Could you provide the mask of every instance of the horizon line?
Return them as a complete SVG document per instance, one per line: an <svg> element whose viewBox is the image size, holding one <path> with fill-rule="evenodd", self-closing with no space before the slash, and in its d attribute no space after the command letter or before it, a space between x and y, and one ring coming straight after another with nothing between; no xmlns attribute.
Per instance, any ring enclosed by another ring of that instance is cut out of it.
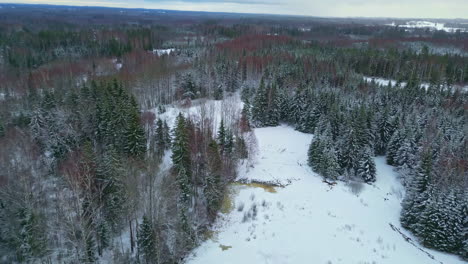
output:
<svg viewBox="0 0 468 264"><path fill-rule="evenodd" d="M385 19L404 20L408 19L419 20L427 19L448 20L463 20L468 21L468 18L454 17L455 18L437 17L384 17L362 16L324 16L302 15L297 14L275 13L259 13L237 12L210 11L202 10L194 10L172 9L163 9L144 7L134 7L116 6L94 5L75 5L61 4L39 3L22 3L0 2L0 6L3 5L15 5L22 6L20 5L33 6L67 7L84 8L102 8L115 9L138 10L147 10L160 11L181 12L193 13L200 12L198 13L220 14L246 15L257 16L278 16L287 17L310 18L339 19L379 19L383 20Z"/></svg>

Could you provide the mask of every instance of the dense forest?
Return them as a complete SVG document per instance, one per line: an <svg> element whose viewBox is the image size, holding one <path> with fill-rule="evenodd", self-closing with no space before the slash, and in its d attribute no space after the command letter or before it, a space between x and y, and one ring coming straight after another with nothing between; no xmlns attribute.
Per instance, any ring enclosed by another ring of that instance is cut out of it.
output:
<svg viewBox="0 0 468 264"><path fill-rule="evenodd" d="M148 13L136 10L123 13L116 9L83 8L79 16L67 16L69 9L36 6L8 12L6 4L0 15L0 233L0 263L108 263L181 263L186 255L206 238L221 208L228 184L236 179L239 164L247 161L256 151L251 129L286 124L302 132L314 134L308 153L309 166L328 181L356 181L372 184L376 179L374 156L385 156L388 164L396 168L406 189L400 221L403 227L412 232L425 247L456 254L468 261L468 209L467 140L468 32L450 33L417 29L407 30L385 26L386 20L319 19L296 17L266 17L188 13ZM207 99L217 101L223 108L220 115L206 103ZM201 113L188 113L183 110L201 103ZM242 99L242 110L234 108L236 95ZM177 108L174 120L167 117Z"/></svg>

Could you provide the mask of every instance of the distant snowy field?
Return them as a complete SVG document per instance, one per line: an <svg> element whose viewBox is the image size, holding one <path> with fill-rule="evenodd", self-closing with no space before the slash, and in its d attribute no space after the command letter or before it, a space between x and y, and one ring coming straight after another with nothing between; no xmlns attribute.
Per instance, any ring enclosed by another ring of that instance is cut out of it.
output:
<svg viewBox="0 0 468 264"><path fill-rule="evenodd" d="M153 49L153 54L157 54L159 56L165 55L169 55L173 52L175 52L175 49L173 48L169 48L171 49Z"/></svg>
<svg viewBox="0 0 468 264"><path fill-rule="evenodd" d="M394 22L390 23L392 24L386 24L389 26L407 28L428 28L432 30L440 30L451 33L455 32L459 29L461 32L468 31L464 28L460 28L446 27L444 23L438 23L427 21L409 21L405 23L407 24L399 25L398 25Z"/></svg>
<svg viewBox="0 0 468 264"><path fill-rule="evenodd" d="M231 186L232 202L232 210L220 215L215 224L212 237L192 252L186 262L190 264L209 264L290 263L294 264L309 263L315 264L386 263L391 264L400 263L423 264L439 263L450 264L466 263L456 257L426 249L435 259L431 259L428 255L409 243L398 233L391 229L389 223L401 229L399 222L400 204L404 190L391 167L385 164L385 160L382 156L375 159L377 168L377 182L373 185L352 188L342 183L332 187L322 182L322 178L311 171L307 164L307 151L312 135L304 134L286 126L255 129L259 147L254 168L241 167L239 178L252 180L273 181L291 185L281 188L277 187L274 192L268 189L235 185ZM411 237L409 233L403 230L405 234Z"/></svg>

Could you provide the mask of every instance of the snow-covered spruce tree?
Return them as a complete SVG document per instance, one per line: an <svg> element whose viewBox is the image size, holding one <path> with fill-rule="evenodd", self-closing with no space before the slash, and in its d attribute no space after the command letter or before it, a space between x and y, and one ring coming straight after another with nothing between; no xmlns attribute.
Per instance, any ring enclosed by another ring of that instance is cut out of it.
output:
<svg viewBox="0 0 468 264"><path fill-rule="evenodd" d="M41 103L41 108L47 111L49 111L53 109L57 106L57 104L54 92L46 91L45 90L43 99Z"/></svg>
<svg viewBox="0 0 468 264"><path fill-rule="evenodd" d="M299 126L301 121L301 119L305 114L305 112L307 108L307 97L306 92L302 89L304 88L299 88L292 100L291 104L289 108L289 112L288 121Z"/></svg>
<svg viewBox="0 0 468 264"><path fill-rule="evenodd" d="M170 129L167 123L167 121L164 121L163 124L163 133L165 145L165 148L166 150L171 148L171 140Z"/></svg>
<svg viewBox="0 0 468 264"><path fill-rule="evenodd" d="M243 133L247 132L251 130L249 119L250 119L250 113L249 109L247 105L244 105L241 113L241 117L239 123L240 128L240 132Z"/></svg>
<svg viewBox="0 0 468 264"><path fill-rule="evenodd" d="M395 163L395 165L401 166L402 167L411 169L415 167L416 160L416 156L418 152L418 151L414 136L411 132L407 132L405 138L398 149L396 153L396 155L393 159Z"/></svg>
<svg viewBox="0 0 468 264"><path fill-rule="evenodd" d="M188 133L186 125L186 120L180 112L176 119L176 126L173 132L172 157L171 155L176 175L177 173L177 181L179 185L180 191L180 198L182 203L184 207L188 206L190 200L192 187L191 186L191 164L189 148L189 140Z"/></svg>
<svg viewBox="0 0 468 264"><path fill-rule="evenodd" d="M290 101L288 96L287 95L285 90L283 89L278 89L277 98L276 96L277 101L277 105L279 113L279 120L287 122L289 122L290 106Z"/></svg>
<svg viewBox="0 0 468 264"><path fill-rule="evenodd" d="M441 210L441 206L443 202L443 198L439 195L434 195L429 198L419 221L418 226L417 233L420 238L423 245L430 248L438 248L440 245L440 243L444 243L445 238L444 229L444 224L443 214Z"/></svg>
<svg viewBox="0 0 468 264"><path fill-rule="evenodd" d="M442 215L444 222L442 231L444 235L444 240L439 242L439 246L436 248L447 252L460 252L463 248L463 240L465 235L463 225L464 218L468 217L468 215L464 215L463 208L466 204L466 193L462 190L454 188L444 194L443 204L441 207L442 211Z"/></svg>
<svg viewBox="0 0 468 264"><path fill-rule="evenodd" d="M239 70L237 66L233 66L229 67L231 68L227 77L226 83L226 87L228 92L233 92L237 91L240 87L240 77Z"/></svg>
<svg viewBox="0 0 468 264"><path fill-rule="evenodd" d="M331 137L328 130L323 134L321 134L314 136L308 150L308 165L316 172L326 178L336 180L340 174L341 168L338 162L338 159L335 148L331 140Z"/></svg>
<svg viewBox="0 0 468 264"><path fill-rule="evenodd" d="M129 125L125 134L126 138L124 148L126 153L131 156L136 157L142 157L146 151L146 143L145 134L143 129L140 124L138 114L134 112L131 115L128 121Z"/></svg>
<svg viewBox="0 0 468 264"><path fill-rule="evenodd" d="M97 239L97 248L99 256L102 256L104 250L108 248L110 246L112 233L111 229L107 223L104 219L100 219L99 223L97 225L96 237Z"/></svg>
<svg viewBox="0 0 468 264"><path fill-rule="evenodd" d="M96 252L96 244L95 239L93 234L90 230L86 230L86 234L84 238L85 242L85 254L82 258L82 262L85 263L94 263L97 261Z"/></svg>
<svg viewBox="0 0 468 264"><path fill-rule="evenodd" d="M148 264L157 263L157 239L153 224L149 218L145 215L143 216L143 220L138 229L137 240L138 249L138 253L141 258L143 262Z"/></svg>
<svg viewBox="0 0 468 264"><path fill-rule="evenodd" d="M351 128L347 133L347 137L340 140L340 144L339 161L342 168L346 170L355 170L357 169L359 154L361 148L358 142L356 132Z"/></svg>
<svg viewBox="0 0 468 264"><path fill-rule="evenodd" d="M165 131L163 121L159 118L156 123L155 140L155 152L159 159L163 156L166 149L167 142L166 141Z"/></svg>
<svg viewBox="0 0 468 264"><path fill-rule="evenodd" d="M376 180L376 169L374 159L373 160L371 149L368 147L364 147L366 148L362 149L358 156L357 166L356 170L357 174L358 177L362 179L367 183L375 182Z"/></svg>
<svg viewBox="0 0 468 264"><path fill-rule="evenodd" d="M462 243L462 247L459 253L462 257L463 259L468 260L468 197L467 199L465 195L462 206L462 231L461 235Z"/></svg>
<svg viewBox="0 0 468 264"><path fill-rule="evenodd" d="M241 92L241 99L244 104L244 106L247 105L249 106L252 102L252 100L251 99L254 94L253 90L254 89L247 85L246 85L242 87Z"/></svg>
<svg viewBox="0 0 468 264"><path fill-rule="evenodd" d="M205 197L207 201L207 205L208 213L210 217L214 218L220 206L220 203L223 191L222 188L221 176L222 172L222 163L220 154L218 149L218 145L214 140L209 143L207 152L208 170L206 178L206 185L204 188Z"/></svg>
<svg viewBox="0 0 468 264"><path fill-rule="evenodd" d="M234 149L234 138L233 134L230 129L226 131L226 136L224 148L224 154L228 156L230 156L232 153Z"/></svg>
<svg viewBox="0 0 468 264"><path fill-rule="evenodd" d="M313 170L317 170L319 162L320 162L324 147L322 143L318 138L319 137L313 137L313 138L309 146L308 153L308 164Z"/></svg>
<svg viewBox="0 0 468 264"><path fill-rule="evenodd" d="M410 182L407 188L406 194L402 202L402 208L401 215L400 219L402 226L410 230L415 231L416 226L418 222L420 216L425 208L425 204L428 198L427 193L431 178L432 178L433 163L431 150L425 150L421 155L421 159L416 170L413 174Z"/></svg>
<svg viewBox="0 0 468 264"><path fill-rule="evenodd" d="M194 79L193 74L189 73L184 76L183 77L180 83L181 87L180 87L182 94L182 98L185 99L195 99L197 96L199 91Z"/></svg>
<svg viewBox="0 0 468 264"><path fill-rule="evenodd" d="M222 100L224 97L224 92L223 87L220 83L214 91L213 94L213 99L216 100Z"/></svg>
<svg viewBox="0 0 468 264"><path fill-rule="evenodd" d="M357 116L353 121L353 128L355 133L356 141L357 144L360 148L371 147L371 144L372 140L371 140L369 128L367 124L367 119L368 117L366 111L364 107L360 107L357 112Z"/></svg>
<svg viewBox="0 0 468 264"><path fill-rule="evenodd" d="M338 158L334 147L331 143L330 141L325 141L325 145L321 159L319 164L319 171L318 171L323 177L331 179L336 180L340 174L341 169L338 162Z"/></svg>
<svg viewBox="0 0 468 264"><path fill-rule="evenodd" d="M240 137L236 138L235 145L235 152L237 156L237 159L244 159L248 158L249 153L248 152L247 146L245 140L243 136L238 136Z"/></svg>
<svg viewBox="0 0 468 264"><path fill-rule="evenodd" d="M102 207L105 219L113 232L116 233L120 230L125 214L126 198L127 197L125 185L122 180L123 174L122 161L118 155L117 151L112 147L108 147L103 155L103 157L97 168L96 177L102 189L102 195L101 199L103 202L103 207Z"/></svg>
<svg viewBox="0 0 468 264"><path fill-rule="evenodd" d="M386 149L389 141L394 132L394 127L391 121L391 117L390 116L389 111L386 107L382 112L379 113L379 116L377 122L377 138L375 146L376 154L382 155L386 153Z"/></svg>
<svg viewBox="0 0 468 264"><path fill-rule="evenodd" d="M220 152L223 153L224 153L224 149L226 145L226 129L224 125L224 121L222 118L220 124L217 134L217 143L219 144L220 148Z"/></svg>
<svg viewBox="0 0 468 264"><path fill-rule="evenodd" d="M280 121L281 114L279 106L280 103L277 96L278 92L277 86L274 82L269 88L268 95L268 110L267 119L265 123L265 125L270 126L277 126L279 123L279 119Z"/></svg>
<svg viewBox="0 0 468 264"><path fill-rule="evenodd" d="M252 124L256 127L262 127L266 125L268 118L268 90L265 84L265 82L263 78L262 79L258 89L257 90L254 99L252 103L251 116L252 114Z"/></svg>
<svg viewBox="0 0 468 264"><path fill-rule="evenodd" d="M39 221L39 218L36 212L31 209L26 207L23 207L18 210L17 216L19 223L19 227L17 237L14 239L15 247L17 251L17 260L20 262L28 263L40 258L46 255L46 251L47 247L46 239L44 235L44 228Z"/></svg>
<svg viewBox="0 0 468 264"><path fill-rule="evenodd" d="M5 134L5 126L3 121L0 117L0 138L4 136Z"/></svg>
<svg viewBox="0 0 468 264"><path fill-rule="evenodd" d="M397 128L387 145L387 152L386 159L388 164L391 165L398 165L397 156L398 151L405 139L405 135L402 128Z"/></svg>
<svg viewBox="0 0 468 264"><path fill-rule="evenodd" d="M318 108L316 107L312 107L312 108L306 111L304 115L300 118L300 122L298 126L297 127L298 130L305 133L313 133L321 116L321 114Z"/></svg>

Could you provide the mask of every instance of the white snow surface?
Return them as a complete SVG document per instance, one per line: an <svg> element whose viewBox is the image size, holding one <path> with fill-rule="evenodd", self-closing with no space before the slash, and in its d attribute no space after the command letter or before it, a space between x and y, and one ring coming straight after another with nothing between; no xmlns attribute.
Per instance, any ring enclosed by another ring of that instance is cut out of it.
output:
<svg viewBox="0 0 468 264"><path fill-rule="evenodd" d="M395 27L396 26L406 28L428 28L432 30L440 30L451 33L455 32L459 29L462 33L463 32L467 30L463 28L460 28L446 27L444 23L440 23L428 21L409 21L402 25L397 25L394 21L390 24L386 24L386 25Z"/></svg>
<svg viewBox="0 0 468 264"><path fill-rule="evenodd" d="M176 50L173 48L169 48L171 49L153 49L153 54L157 54L159 56L165 55L165 54L169 55Z"/></svg>
<svg viewBox="0 0 468 264"><path fill-rule="evenodd" d="M261 188L241 186L230 186L235 192L233 199L234 209L226 214L220 214L213 228L216 235L203 243L191 253L185 262L191 264L206 264L291 263L298 264L305 263L324 264L347 263L368 263L391 264L400 263L423 264L439 263L450 264L465 263L457 257L427 249L423 249L435 257L435 261L414 246L410 244L398 233L392 230L389 224L393 224L410 237L413 237L399 225L399 219L403 188L391 166L386 165L383 157L376 158L377 180L375 184L363 186L360 192L353 191L345 184L340 182L332 188L307 166L307 151L312 135L301 133L287 126L255 129L259 150L254 167L240 166L239 178L251 180L275 181L290 185L283 188L277 187L275 193L268 192ZM257 217L244 220L244 216L255 204L257 209Z"/></svg>
<svg viewBox="0 0 468 264"><path fill-rule="evenodd" d="M123 63L121 62L117 59L113 59L112 61L114 64L117 71L120 71L123 66Z"/></svg>

